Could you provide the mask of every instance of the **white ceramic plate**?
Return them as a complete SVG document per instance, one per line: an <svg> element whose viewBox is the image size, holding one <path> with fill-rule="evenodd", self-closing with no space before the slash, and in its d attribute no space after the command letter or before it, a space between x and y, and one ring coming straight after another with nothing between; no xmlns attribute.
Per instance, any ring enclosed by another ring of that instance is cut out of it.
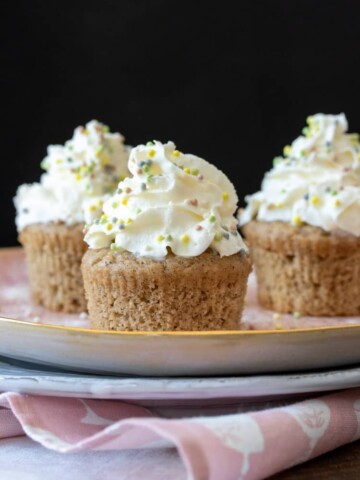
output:
<svg viewBox="0 0 360 480"><path fill-rule="evenodd" d="M283 324L280 330L260 330L209 332L165 332L161 333L100 331L68 325L86 325L87 319L77 316L63 317L57 314L52 314L33 306L29 301L22 251L18 250L5 250L0 253L0 314L23 320L0 318L0 354L17 359L73 370L90 372L155 376L179 376L230 375L313 370L323 368L336 368L360 363L360 329L359 318L341 319L345 326L334 326L340 319L324 319L329 326L298 329L299 321L295 326L289 322L286 330ZM261 310L255 303L254 289L249 289L252 298L248 297L249 304L244 314L245 322L252 323L249 328L257 328L257 315L260 320L272 318L271 312ZM304 319L304 325L319 325L319 319Z"/></svg>
<svg viewBox="0 0 360 480"><path fill-rule="evenodd" d="M281 396L286 396L350 388L360 386L360 367L308 373L229 377L159 378L124 377L108 377L79 374L43 369L39 365L21 363L2 357L0 361L0 391L12 391L30 394L37 394L53 396L108 399L120 399L130 401L138 401L157 404L171 403L175 402L179 405L184 405L189 401L198 400L217 403L225 402L229 403L241 400L268 399Z"/></svg>

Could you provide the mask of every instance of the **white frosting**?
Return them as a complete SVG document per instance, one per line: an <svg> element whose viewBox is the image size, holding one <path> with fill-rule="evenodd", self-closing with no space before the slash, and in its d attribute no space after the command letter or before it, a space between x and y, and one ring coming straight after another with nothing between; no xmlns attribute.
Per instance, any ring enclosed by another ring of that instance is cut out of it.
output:
<svg viewBox="0 0 360 480"><path fill-rule="evenodd" d="M344 114L336 115L318 114L308 118L308 126L304 128L303 135L297 138L291 145L284 148L284 157L274 158L274 167L266 174L262 184L261 191L246 197L247 207L240 214L240 224L244 225L254 218L266 222L277 221L289 222L295 225L307 224L320 227L326 231L335 231L340 230L360 237L360 181L359 138L357 134L347 134L348 124Z"/></svg>
<svg viewBox="0 0 360 480"><path fill-rule="evenodd" d="M19 231L28 225L37 223L62 222L69 225L78 223L89 222L101 215L103 202L116 189L118 182L128 175L127 163L129 155L129 149L124 143L124 137L118 133L110 133L108 127L94 120L83 127L75 128L73 138L62 145L50 145L47 150L47 155L40 165L47 171L41 176L40 183L24 184L19 187L14 201L17 211L16 224Z"/></svg>
<svg viewBox="0 0 360 480"><path fill-rule="evenodd" d="M223 256L232 255L246 248L241 237L237 231L237 222L234 216L238 199L233 185L223 173L203 159L190 154L184 154L175 149L175 145L171 141L164 145L158 141L134 148L131 152L129 160L129 169L133 175L119 184L117 192L103 205L104 214L100 221L96 221L89 227L85 240L91 248L110 247L114 249L124 249L137 255L158 258L166 257L169 249L176 255L190 257L199 255L210 247Z"/></svg>

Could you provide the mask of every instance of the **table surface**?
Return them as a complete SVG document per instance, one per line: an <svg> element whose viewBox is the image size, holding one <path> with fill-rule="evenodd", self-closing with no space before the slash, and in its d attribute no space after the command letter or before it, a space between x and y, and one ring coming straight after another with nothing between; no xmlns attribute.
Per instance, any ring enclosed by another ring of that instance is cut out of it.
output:
<svg viewBox="0 0 360 480"><path fill-rule="evenodd" d="M351 480L360 478L360 440L344 446L323 455L301 465L292 468L279 474L272 476L270 480L300 480L304 479L309 480L343 480Z"/></svg>

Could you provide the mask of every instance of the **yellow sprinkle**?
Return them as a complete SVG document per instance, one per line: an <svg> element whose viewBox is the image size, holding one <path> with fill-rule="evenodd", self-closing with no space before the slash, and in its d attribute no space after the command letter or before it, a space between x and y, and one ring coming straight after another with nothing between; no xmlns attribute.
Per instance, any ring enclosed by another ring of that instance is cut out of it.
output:
<svg viewBox="0 0 360 480"><path fill-rule="evenodd" d="M292 220L294 225L296 226L300 226L302 224L302 220L300 216L299 215L295 215Z"/></svg>
<svg viewBox="0 0 360 480"><path fill-rule="evenodd" d="M117 223L123 225L125 223L124 220L120 219L118 219Z"/></svg>
<svg viewBox="0 0 360 480"><path fill-rule="evenodd" d="M173 152L173 156L178 157L180 156L180 151L178 150L174 150Z"/></svg>
<svg viewBox="0 0 360 480"><path fill-rule="evenodd" d="M310 199L310 202L314 205L319 205L320 201L320 198L316 196L312 196Z"/></svg>
<svg viewBox="0 0 360 480"><path fill-rule="evenodd" d="M125 206L126 206L128 202L128 198L126 197L125 197L121 200L121 204Z"/></svg>
<svg viewBox="0 0 360 480"><path fill-rule="evenodd" d="M103 201L101 200L100 199L97 203L100 208L103 204Z"/></svg>
<svg viewBox="0 0 360 480"><path fill-rule="evenodd" d="M185 234L184 233L181 237L181 239L182 243L186 244L189 243L190 239L189 235Z"/></svg>
<svg viewBox="0 0 360 480"><path fill-rule="evenodd" d="M280 202L279 202L274 205L278 208L280 208L284 207L284 204Z"/></svg>
<svg viewBox="0 0 360 480"><path fill-rule="evenodd" d="M85 135L89 135L89 131L88 130L84 128L82 131L83 134Z"/></svg>
<svg viewBox="0 0 360 480"><path fill-rule="evenodd" d="M340 207L341 205L341 201L339 199L335 199L334 204L336 207Z"/></svg>
<svg viewBox="0 0 360 480"><path fill-rule="evenodd" d="M119 205L118 202L113 202L112 204L112 208L116 209L118 206Z"/></svg>
<svg viewBox="0 0 360 480"><path fill-rule="evenodd" d="M156 152L154 149L150 149L152 150L149 150L148 154L150 158L153 158L155 156Z"/></svg>
<svg viewBox="0 0 360 480"><path fill-rule="evenodd" d="M311 125L313 122L313 116L308 116L306 120L309 125Z"/></svg>
<svg viewBox="0 0 360 480"><path fill-rule="evenodd" d="M227 201L229 198L229 194L227 192L223 192L222 195L223 201Z"/></svg>
<svg viewBox="0 0 360 480"><path fill-rule="evenodd" d="M80 174L76 174L75 176L75 180L78 181L82 180L81 179L81 178Z"/></svg>
<svg viewBox="0 0 360 480"><path fill-rule="evenodd" d="M57 159L56 162L57 164L61 164L65 162L61 159Z"/></svg>
<svg viewBox="0 0 360 480"><path fill-rule="evenodd" d="M283 150L284 156L289 156L291 152L291 147L290 145L286 145Z"/></svg>
<svg viewBox="0 0 360 480"><path fill-rule="evenodd" d="M280 320L281 316L279 313L274 313L273 316L273 318L275 321Z"/></svg>
<svg viewBox="0 0 360 480"><path fill-rule="evenodd" d="M103 214L101 217L101 219L107 219L110 217L106 214Z"/></svg>
<svg viewBox="0 0 360 480"><path fill-rule="evenodd" d="M111 229L112 231L113 225L110 223L108 223L106 226L106 230L110 231Z"/></svg>
<svg viewBox="0 0 360 480"><path fill-rule="evenodd" d="M164 236L160 234L158 235L157 235L156 239L159 243L160 242L164 240Z"/></svg>
<svg viewBox="0 0 360 480"><path fill-rule="evenodd" d="M91 205L93 206L90 206L89 210L93 212L97 210L97 207L95 205Z"/></svg>
<svg viewBox="0 0 360 480"><path fill-rule="evenodd" d="M190 174L191 172L192 171L188 168L185 168L183 169L186 174Z"/></svg>
<svg viewBox="0 0 360 480"><path fill-rule="evenodd" d="M129 224L133 222L134 221L130 218L129 217L126 221L126 224Z"/></svg>
<svg viewBox="0 0 360 480"><path fill-rule="evenodd" d="M105 155L104 154L101 158L101 162L103 166L105 166L109 164L110 160L109 156Z"/></svg>

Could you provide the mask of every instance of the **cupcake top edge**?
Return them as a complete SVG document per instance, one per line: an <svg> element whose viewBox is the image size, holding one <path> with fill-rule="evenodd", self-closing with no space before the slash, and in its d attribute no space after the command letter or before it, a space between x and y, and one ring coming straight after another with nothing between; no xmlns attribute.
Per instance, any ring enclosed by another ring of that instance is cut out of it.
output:
<svg viewBox="0 0 360 480"><path fill-rule="evenodd" d="M358 134L347 133L348 123L345 114L329 115L320 113L308 117L306 126L299 137L284 148L283 156L276 157L273 162L273 168L265 174L260 191L245 198L247 205L239 214L239 222L241 226L254 219L267 222L280 221L297 226L305 224L321 228L326 231L341 231L360 237L360 147Z"/></svg>
<svg viewBox="0 0 360 480"><path fill-rule="evenodd" d="M128 166L132 176L119 183L117 191L103 204L103 216L88 225L85 240L91 248L109 247L115 250L126 250L136 255L163 259L170 251L176 255L187 257L198 256L210 248L222 256L228 256L247 249L237 229L237 221L234 216L238 199L234 186L223 172L205 160L194 155L181 153L171 141L164 144L158 141L154 141L131 149Z"/></svg>
<svg viewBox="0 0 360 480"><path fill-rule="evenodd" d="M62 145L49 145L47 149L47 155L40 164L45 171L37 183L21 185L18 189L14 201L16 209L16 224L19 231L32 224L40 223L61 222L70 225L88 222L101 215L102 204L115 189L119 181L129 175L127 164L130 148L124 144L124 137L119 133L111 133L109 127L93 119L84 126L79 126L74 130L73 137Z"/></svg>

